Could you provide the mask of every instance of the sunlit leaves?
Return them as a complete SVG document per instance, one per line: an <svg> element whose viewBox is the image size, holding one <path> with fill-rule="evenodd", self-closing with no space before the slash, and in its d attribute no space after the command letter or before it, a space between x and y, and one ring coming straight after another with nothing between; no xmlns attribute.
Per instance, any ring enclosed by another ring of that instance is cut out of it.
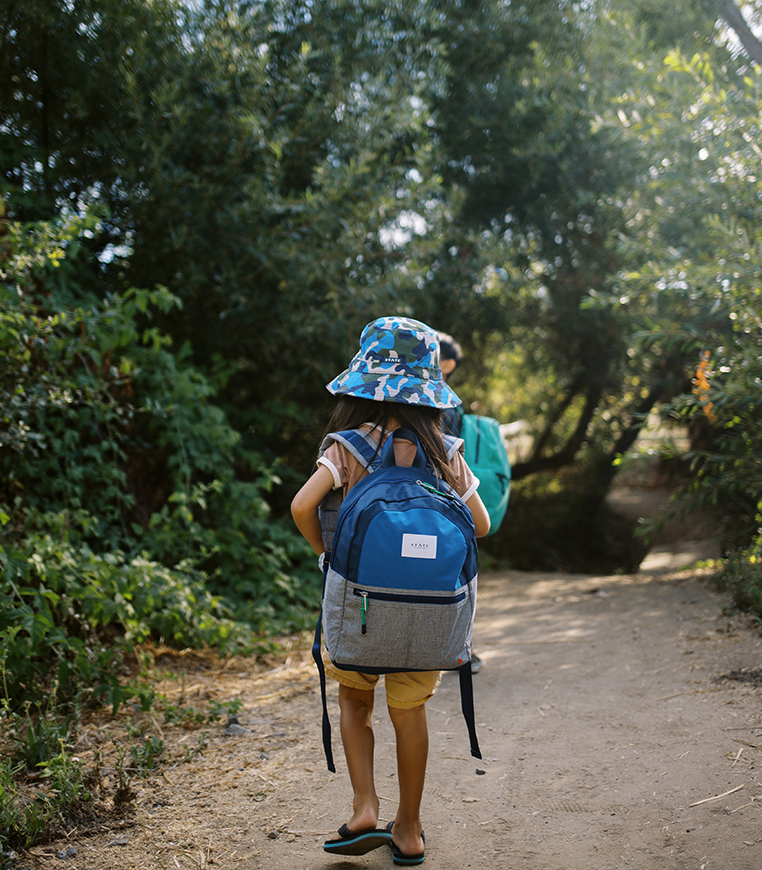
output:
<svg viewBox="0 0 762 870"><path fill-rule="evenodd" d="M762 326L759 303L762 250L759 228L762 217L760 121L762 114L762 74L757 67L738 74L731 65L721 66L706 54L685 57L674 51L667 57L662 71L643 71L641 92L650 95L647 103L640 101L645 123L627 134L636 137L649 165L638 191L627 203L630 219L621 244L634 268L621 277L644 324L641 340L659 348L678 347L684 355L686 379L693 379L693 387L675 400L673 411L710 422L714 428L710 449L696 454L693 499L720 501L739 516L738 528L751 521L762 493L762 444L757 436L762 410Z"/></svg>

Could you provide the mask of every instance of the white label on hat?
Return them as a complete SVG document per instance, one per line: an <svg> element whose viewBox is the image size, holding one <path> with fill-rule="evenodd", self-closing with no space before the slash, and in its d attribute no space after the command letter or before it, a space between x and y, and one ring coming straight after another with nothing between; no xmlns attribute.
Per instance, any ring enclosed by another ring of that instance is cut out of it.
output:
<svg viewBox="0 0 762 870"><path fill-rule="evenodd" d="M437 536L433 535L407 534L403 534L402 539L401 557L406 557L426 559L435 559L437 550Z"/></svg>

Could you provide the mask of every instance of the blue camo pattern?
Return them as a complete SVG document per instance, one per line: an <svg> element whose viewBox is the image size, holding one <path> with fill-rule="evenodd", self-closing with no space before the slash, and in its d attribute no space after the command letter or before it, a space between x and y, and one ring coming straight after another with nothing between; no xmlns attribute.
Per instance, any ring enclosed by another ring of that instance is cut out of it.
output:
<svg viewBox="0 0 762 870"><path fill-rule="evenodd" d="M346 370L326 385L330 393L337 395L351 395L372 400L425 405L441 409L455 407L462 402L444 380L439 363L439 337L437 332L422 322L401 316L381 317L365 326L360 339L360 349Z"/></svg>

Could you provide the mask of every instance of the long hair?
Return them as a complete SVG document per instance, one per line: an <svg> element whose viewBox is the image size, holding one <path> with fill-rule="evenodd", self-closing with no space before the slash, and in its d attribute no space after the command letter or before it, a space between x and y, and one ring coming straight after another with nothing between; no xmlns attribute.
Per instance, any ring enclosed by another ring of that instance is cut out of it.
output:
<svg viewBox="0 0 762 870"><path fill-rule="evenodd" d="M378 401L347 395L340 395L331 415L325 434L342 430L359 428L363 423L370 423L381 430L381 440L386 429L389 418L394 418L401 427L411 429L416 435L426 457L433 466L436 473L451 486L455 486L455 480L447 458L447 452L440 429L440 410L428 406Z"/></svg>

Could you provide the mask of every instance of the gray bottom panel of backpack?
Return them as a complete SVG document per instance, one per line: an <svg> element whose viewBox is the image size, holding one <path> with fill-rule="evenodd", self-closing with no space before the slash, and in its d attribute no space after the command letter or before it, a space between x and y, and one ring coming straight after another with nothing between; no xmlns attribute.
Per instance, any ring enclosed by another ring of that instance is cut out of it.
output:
<svg viewBox="0 0 762 870"><path fill-rule="evenodd" d="M358 593L356 588L347 588L343 596L343 606L324 602L324 629L326 646L332 660L347 669L408 670L454 670L469 661L475 608L474 583L450 596L435 596L436 603L424 603L413 595L397 595L389 591L377 591L375 595Z"/></svg>

